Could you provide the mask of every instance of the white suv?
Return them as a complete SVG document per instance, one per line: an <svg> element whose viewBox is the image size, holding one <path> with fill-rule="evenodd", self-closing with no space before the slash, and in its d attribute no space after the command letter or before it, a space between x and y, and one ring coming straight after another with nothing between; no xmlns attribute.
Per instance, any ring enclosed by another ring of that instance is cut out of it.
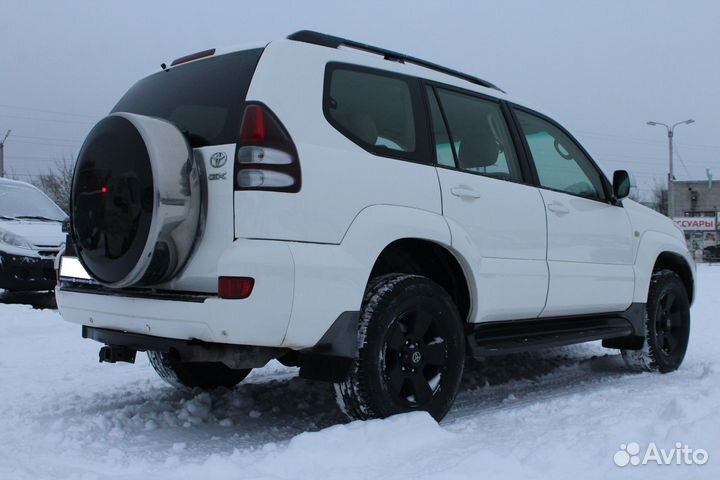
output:
<svg viewBox="0 0 720 480"><path fill-rule="evenodd" d="M681 232L666 218L630 200L628 173L617 171L611 184L576 139L553 120L513 101L494 85L469 75L402 54L315 32L301 31L279 41L233 51L208 50L179 59L135 84L88 136L78 157L71 199L71 230L56 292L61 315L82 326L83 336L103 343L100 361L134 361L136 351L146 351L158 374L173 384L190 387L233 386L273 358L300 367L301 377L332 381L341 407L352 418L367 419L420 408L440 419L447 413L458 390L466 354L478 357L602 339L606 347L620 349L631 367L664 372L679 368L687 347L695 268Z"/></svg>

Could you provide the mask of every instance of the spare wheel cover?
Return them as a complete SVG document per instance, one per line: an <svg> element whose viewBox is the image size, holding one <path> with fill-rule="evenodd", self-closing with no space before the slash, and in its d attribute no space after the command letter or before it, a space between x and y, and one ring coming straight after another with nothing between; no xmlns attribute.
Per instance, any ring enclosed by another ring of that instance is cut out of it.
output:
<svg viewBox="0 0 720 480"><path fill-rule="evenodd" d="M158 284L170 280L178 273L190 257L200 230L201 204L201 190L199 170L186 139L174 125L162 119L122 112L103 118L91 131L80 150L74 174L71 196L71 211L72 233L79 259L91 276L102 284L115 288Z"/></svg>

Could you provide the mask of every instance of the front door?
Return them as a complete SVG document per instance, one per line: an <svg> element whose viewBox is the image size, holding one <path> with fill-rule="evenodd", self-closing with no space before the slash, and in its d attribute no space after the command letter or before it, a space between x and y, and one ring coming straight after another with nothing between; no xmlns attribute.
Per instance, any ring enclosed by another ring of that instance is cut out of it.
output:
<svg viewBox="0 0 720 480"><path fill-rule="evenodd" d="M548 237L548 264L550 280L547 302L541 316L554 316L621 311L626 309L632 301L634 285L632 230L628 215L622 205L611 202L602 173L578 145L556 125L527 111L514 110L527 142L538 177L540 189L547 213Z"/></svg>

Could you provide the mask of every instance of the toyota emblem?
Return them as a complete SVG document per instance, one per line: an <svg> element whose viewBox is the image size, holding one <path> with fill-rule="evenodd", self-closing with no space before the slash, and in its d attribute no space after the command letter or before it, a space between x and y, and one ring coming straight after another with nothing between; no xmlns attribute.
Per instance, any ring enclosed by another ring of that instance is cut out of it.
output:
<svg viewBox="0 0 720 480"><path fill-rule="evenodd" d="M216 152L210 157L209 161L210 165L214 168L219 168L223 167L226 163L227 159L227 155L223 152Z"/></svg>

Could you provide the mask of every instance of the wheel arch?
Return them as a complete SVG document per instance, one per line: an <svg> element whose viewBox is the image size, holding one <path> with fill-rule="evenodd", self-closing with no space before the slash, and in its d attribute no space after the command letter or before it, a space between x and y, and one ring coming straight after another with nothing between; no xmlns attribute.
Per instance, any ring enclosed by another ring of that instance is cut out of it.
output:
<svg viewBox="0 0 720 480"><path fill-rule="evenodd" d="M452 237L447 223L440 213L409 207L385 204L368 206L358 213L345 234L340 244L316 244L295 242L290 245L294 266L294 286L292 311L283 346L296 349L313 347L340 314L347 311L358 312L361 307L364 293L376 263L388 246L400 241L426 241L446 249L450 249ZM333 291L333 295L328 297L322 302L317 302L317 292Z"/></svg>
<svg viewBox="0 0 720 480"><path fill-rule="evenodd" d="M691 303L694 295L694 276L691 268L683 257L683 256L671 251L663 251L658 255L653 268L653 272L664 269L673 271L679 276L682 281L688 295L688 298Z"/></svg>
<svg viewBox="0 0 720 480"><path fill-rule="evenodd" d="M471 310L472 300L468 279L460 263L450 248L431 240L416 238L401 238L391 242L380 252L375 261L367 281L378 276L390 273L405 273L422 275L439 284L450 296L453 300L463 321L467 322Z"/></svg>
<svg viewBox="0 0 720 480"><path fill-rule="evenodd" d="M634 302L643 303L647 302L652 274L659 269L668 269L674 271L682 280L688 294L688 298L692 302L695 291L695 271L694 262L684 242L674 236L659 232L650 231L644 233L639 243L635 264L635 285Z"/></svg>

